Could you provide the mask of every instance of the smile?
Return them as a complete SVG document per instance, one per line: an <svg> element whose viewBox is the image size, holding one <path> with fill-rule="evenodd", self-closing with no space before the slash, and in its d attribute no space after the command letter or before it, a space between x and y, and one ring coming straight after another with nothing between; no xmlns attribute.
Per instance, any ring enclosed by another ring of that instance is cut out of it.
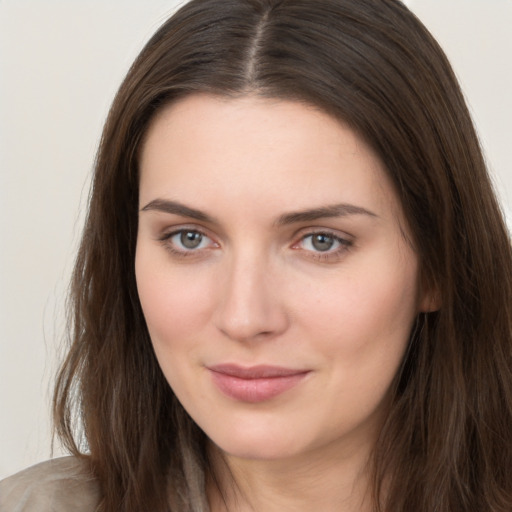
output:
<svg viewBox="0 0 512 512"><path fill-rule="evenodd" d="M208 367L214 383L222 393L231 398L240 401L251 403L256 403L265 401L275 397L294 387L305 378L311 371L307 370L290 369L274 366L268 366L262 365L248 368L229 364Z"/></svg>

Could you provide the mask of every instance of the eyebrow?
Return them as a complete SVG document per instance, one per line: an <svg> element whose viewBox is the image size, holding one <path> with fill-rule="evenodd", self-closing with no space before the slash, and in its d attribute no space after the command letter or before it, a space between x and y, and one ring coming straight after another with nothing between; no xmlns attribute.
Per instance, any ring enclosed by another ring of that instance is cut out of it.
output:
<svg viewBox="0 0 512 512"><path fill-rule="evenodd" d="M302 222L308 222L325 218L334 218L355 215L365 215L374 218L378 218L378 215L362 207L345 203L330 205L321 207L282 214L277 220L275 224L279 226L287 225ZM191 218L200 221L214 224L217 223L216 219L203 211L189 207L176 201L163 199L156 199L151 201L140 210L143 211L156 211Z"/></svg>
<svg viewBox="0 0 512 512"><path fill-rule="evenodd" d="M342 203L333 205L284 214L279 217L276 224L279 225L286 225L301 222L308 222L325 218L335 218L356 215L365 215L374 218L378 217L376 214L362 207L350 204Z"/></svg>
<svg viewBox="0 0 512 512"><path fill-rule="evenodd" d="M201 210L194 209L176 201L160 199L156 199L151 201L140 210L143 211L155 211L187 217L203 222L212 223L216 223L215 219Z"/></svg>

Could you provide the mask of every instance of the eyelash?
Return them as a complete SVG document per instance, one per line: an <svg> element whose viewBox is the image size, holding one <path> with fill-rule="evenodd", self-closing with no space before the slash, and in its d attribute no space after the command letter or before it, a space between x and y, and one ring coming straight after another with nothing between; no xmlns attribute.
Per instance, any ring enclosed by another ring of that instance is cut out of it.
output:
<svg viewBox="0 0 512 512"><path fill-rule="evenodd" d="M353 241L342 237L332 231L321 229L320 230L310 231L301 236L299 241L292 245L292 249L300 250L300 244L302 244L308 239L312 239L316 236L325 236L333 240L333 242L339 244L335 250L329 249L325 251L321 251L307 250L309 257L321 262L334 263L340 260L353 246Z"/></svg>
<svg viewBox="0 0 512 512"><path fill-rule="evenodd" d="M195 228L189 228L183 227L164 234L158 239L172 255L181 258L198 257L200 252L207 250L207 248L193 249L178 249L175 244L171 241L174 236L181 235L187 233L191 233L199 235L204 238L211 239L207 234L200 230ZM212 241L215 248L219 246L218 244Z"/></svg>
<svg viewBox="0 0 512 512"><path fill-rule="evenodd" d="M320 230L310 231L301 236L298 242L295 243L290 247L295 250L300 250L300 245L304 243L307 239L311 239L316 236L324 236L333 240L333 243L338 244L337 248L333 250L329 248L325 251L305 250L309 257L322 262L336 262L347 252L353 247L353 241L341 237L330 230ZM202 252L212 247L207 247L196 249L180 249L176 248L176 244L171 241L173 237L187 233L191 233L199 235L204 238L200 243L206 238L210 240L214 248L218 248L219 244L215 242L205 233L199 229L183 227L162 235L159 240L172 255L181 258L193 258L205 254Z"/></svg>

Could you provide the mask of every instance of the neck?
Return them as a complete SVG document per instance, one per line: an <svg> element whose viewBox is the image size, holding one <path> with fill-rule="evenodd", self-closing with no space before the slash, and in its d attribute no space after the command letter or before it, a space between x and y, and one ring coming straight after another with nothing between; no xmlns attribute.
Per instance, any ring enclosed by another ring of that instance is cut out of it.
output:
<svg viewBox="0 0 512 512"><path fill-rule="evenodd" d="M281 512L285 511L304 512L314 510L325 512L368 512L372 509L369 491L369 466L368 462L370 454L368 447L352 448L341 453L336 447L327 446L324 453L304 454L300 456L276 460L259 460L238 458L221 452L217 447L212 447L210 451L213 471L216 482L210 481L207 488L211 512Z"/></svg>

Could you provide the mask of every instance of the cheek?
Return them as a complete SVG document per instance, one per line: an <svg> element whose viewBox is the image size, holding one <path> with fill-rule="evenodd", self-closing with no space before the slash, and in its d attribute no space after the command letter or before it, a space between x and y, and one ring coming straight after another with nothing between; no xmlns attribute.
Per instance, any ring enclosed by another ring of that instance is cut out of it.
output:
<svg viewBox="0 0 512 512"><path fill-rule="evenodd" d="M204 281L197 276L188 276L186 271L170 267L167 261L159 263L157 258L141 251L137 253L136 264L136 274L139 297L154 351L162 371L169 384L182 403L192 402L198 398L199 390L189 384L194 381L194 375L190 373L191 364L200 361L201 337L205 337L204 328L210 315L210 300L207 286Z"/></svg>
<svg viewBox="0 0 512 512"><path fill-rule="evenodd" d="M328 286L308 294L297 294L308 298L302 303L297 317L303 328L309 330L309 339L316 339L318 350L321 346L343 370L353 375L354 372L388 367L391 372L394 366L398 367L407 344L417 311L416 266L407 262L406 265L366 266L360 270L351 269Z"/></svg>
<svg viewBox="0 0 512 512"><path fill-rule="evenodd" d="M174 270L165 259L158 255L154 257L151 252L142 248L137 251L135 268L138 292L143 311L151 338L157 350L162 345L176 346L189 338L191 334L198 331L209 316L210 312L211 299L210 288L205 280L196 275L192 276L182 269Z"/></svg>
<svg viewBox="0 0 512 512"><path fill-rule="evenodd" d="M331 418L333 432L341 425L349 429L380 411L393 381L401 365L416 315L416 288L415 269L402 273L389 268L387 272L351 272L350 278L343 279L343 286L336 286L304 304L302 315L304 329L308 329L308 336L315 351L322 354L322 375L326 378L322 383L322 389L335 389L325 422Z"/></svg>

